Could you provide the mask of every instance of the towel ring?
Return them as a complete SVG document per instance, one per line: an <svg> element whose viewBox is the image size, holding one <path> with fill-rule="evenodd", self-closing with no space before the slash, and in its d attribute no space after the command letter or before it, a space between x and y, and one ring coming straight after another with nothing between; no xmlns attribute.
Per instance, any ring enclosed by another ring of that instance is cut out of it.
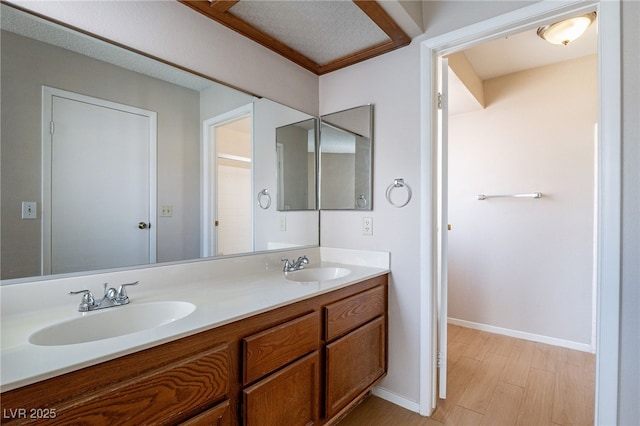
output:
<svg viewBox="0 0 640 426"><path fill-rule="evenodd" d="M361 194L356 198L356 207L360 208L364 208L367 207L368 203L367 199L366 199L365 195Z"/></svg>
<svg viewBox="0 0 640 426"><path fill-rule="evenodd" d="M408 184L406 184L402 178L396 178L392 184L387 188L386 193L386 198L389 203L394 206L398 208L404 207L408 204L412 197L412 193L411 189ZM400 204L395 203L391 198L391 194L395 188L405 188L407 193L407 198L405 202Z"/></svg>
<svg viewBox="0 0 640 426"><path fill-rule="evenodd" d="M270 207L271 203L271 197L266 188L265 188L258 193L257 198L257 202L260 208L264 209L268 209ZM266 199L266 203L264 205L263 203L263 199Z"/></svg>

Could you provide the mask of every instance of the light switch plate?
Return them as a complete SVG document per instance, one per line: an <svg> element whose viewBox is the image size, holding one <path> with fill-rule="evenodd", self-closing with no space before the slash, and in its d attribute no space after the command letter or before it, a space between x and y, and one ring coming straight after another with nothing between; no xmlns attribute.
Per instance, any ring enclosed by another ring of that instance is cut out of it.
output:
<svg viewBox="0 0 640 426"><path fill-rule="evenodd" d="M286 231L286 216L280 216L279 219L279 230L282 231Z"/></svg>
<svg viewBox="0 0 640 426"><path fill-rule="evenodd" d="M173 206L171 205L163 205L165 206L161 206L160 216L163 217L172 217L173 213Z"/></svg>

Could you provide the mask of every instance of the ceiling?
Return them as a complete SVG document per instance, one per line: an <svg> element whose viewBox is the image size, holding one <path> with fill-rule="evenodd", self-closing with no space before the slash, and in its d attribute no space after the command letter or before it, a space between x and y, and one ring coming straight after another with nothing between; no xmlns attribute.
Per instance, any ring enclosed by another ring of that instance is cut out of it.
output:
<svg viewBox="0 0 640 426"><path fill-rule="evenodd" d="M578 58L597 53L597 26L594 22L582 36L568 45L553 45L540 38L537 34L537 27L523 32L489 41L465 50L464 53L476 74L482 81L530 69ZM477 110L482 108L465 87L463 83L451 70L449 76L449 114L455 114Z"/></svg>
<svg viewBox="0 0 640 426"><path fill-rule="evenodd" d="M475 71L481 80L489 79L520 71L573 59L596 53L597 45L597 25L592 24L582 36L568 45L554 45L545 41L537 35L537 27L514 35L493 40L465 50L465 54L472 64Z"/></svg>
<svg viewBox="0 0 640 426"><path fill-rule="evenodd" d="M177 0L187 6L257 42L318 75L324 74L390 51L409 44L411 39L403 30L375 0L318 1L260 0Z"/></svg>

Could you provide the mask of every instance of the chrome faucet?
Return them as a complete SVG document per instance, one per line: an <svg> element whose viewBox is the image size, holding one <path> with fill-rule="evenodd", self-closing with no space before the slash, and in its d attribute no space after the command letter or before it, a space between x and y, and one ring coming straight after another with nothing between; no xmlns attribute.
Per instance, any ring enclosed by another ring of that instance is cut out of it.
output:
<svg viewBox="0 0 640 426"><path fill-rule="evenodd" d="M82 294L82 299L77 311L81 312L85 312L117 306L125 305L129 303L130 301L126 291L126 287L140 284L136 280L135 282L123 284L119 286L118 291L114 288L109 288L107 283L103 283L104 293L103 298L99 301L96 300L90 290L71 291L68 295L73 295Z"/></svg>
<svg viewBox="0 0 640 426"><path fill-rule="evenodd" d="M283 271L286 272L290 272L299 270L303 269L305 264L309 264L309 260L306 255L299 257L297 260L292 263L287 259L281 259L284 263Z"/></svg>

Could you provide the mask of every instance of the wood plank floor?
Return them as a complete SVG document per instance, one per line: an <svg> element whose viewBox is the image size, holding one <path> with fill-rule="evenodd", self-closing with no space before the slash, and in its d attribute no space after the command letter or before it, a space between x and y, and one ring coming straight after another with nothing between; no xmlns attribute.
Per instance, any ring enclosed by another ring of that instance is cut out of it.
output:
<svg viewBox="0 0 640 426"><path fill-rule="evenodd" d="M450 425L463 426L482 425L501 426L518 425L553 426L576 425L594 425L595 355L587 353L456 326L449 324L447 400L438 400L437 408L431 417L424 417L374 396L369 397L339 422L339 426L424 426Z"/></svg>

